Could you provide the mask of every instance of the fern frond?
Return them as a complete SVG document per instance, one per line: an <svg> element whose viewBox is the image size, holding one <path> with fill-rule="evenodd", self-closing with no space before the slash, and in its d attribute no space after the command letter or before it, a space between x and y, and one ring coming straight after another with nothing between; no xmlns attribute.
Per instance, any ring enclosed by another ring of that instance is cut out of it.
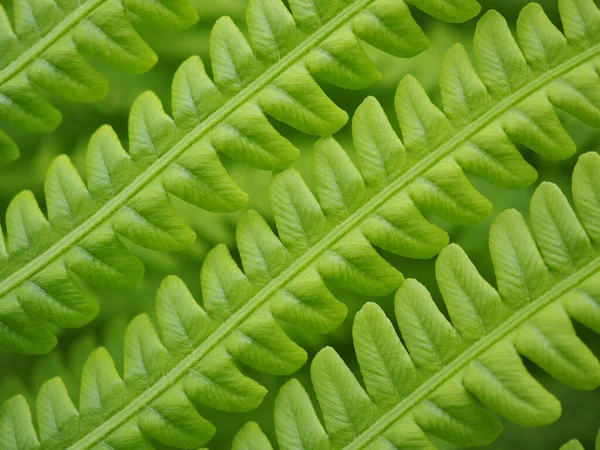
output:
<svg viewBox="0 0 600 450"><path fill-rule="evenodd" d="M140 315L130 323L125 334L123 380L117 373L114 362L105 349L101 348L92 353L83 369L78 413L72 404L64 382L56 377L41 387L36 404L40 428L40 437L29 436L31 442L38 443L32 448L90 448L101 442L117 448L150 448L149 439L182 448L194 448L208 441L214 432L214 427L197 413L193 406L192 400L225 411L245 411L256 408L267 391L253 380L244 376L234 363L246 363L259 370L274 374L292 373L306 360L306 353L285 335L271 314L266 311L253 312L251 320L244 321L222 341L222 324L237 320L235 313L227 319L211 318L207 313L218 309L223 317L221 298L214 290L220 288L206 278L222 275L221 271L214 273L214 266L203 269L204 309L194 300L181 281L174 277L166 278L157 294L156 313L158 324L157 330L147 315ZM0 409L0 447L5 448L26 448L14 444L12 432L27 434L29 417L20 415L21 408L26 405L22 396L6 401ZM320 313L328 312L330 321L343 316L345 309L339 304L310 305L316 312L310 311L298 301L298 306L289 307L283 317L293 323ZM12 414L17 414L20 430L13 430L9 423ZM50 429L41 423L46 416L55 424ZM129 425L139 422L143 428Z"/></svg>
<svg viewBox="0 0 600 450"><path fill-rule="evenodd" d="M116 285L134 282L142 276L142 266L129 253L117 235L123 236L139 245L157 250L177 251L189 245L196 237L170 204L169 193L211 211L233 211L245 205L247 195L235 185L220 162L217 151L260 169L278 170L291 165L299 151L271 125L265 114L307 133L327 136L345 124L348 116L327 97L312 77L347 88L362 88L378 80L380 75L359 44L359 38L384 50L407 57L426 48L428 41L409 13L408 6L401 0L356 0L352 2L291 1L292 15L280 0L250 0L247 11L250 45L230 19L222 17L212 30L211 59L215 82L208 77L200 58L191 58L181 66L174 78L172 100L173 119L164 113L159 100L150 92L141 95L132 107L129 123L129 153L125 152L112 128L104 126L92 137L88 151L86 186L65 155L57 158L49 170L45 187L48 217L44 217L31 193L24 192L16 196L7 211L8 252L0 241L0 343L8 349L28 353L48 352L56 343L45 323L71 328L85 324L97 313L94 301L84 296L71 275L72 271L89 283ZM414 5L437 16L451 20L465 20L476 14L480 6L473 0L413 0Z"/></svg>
<svg viewBox="0 0 600 450"><path fill-rule="evenodd" d="M129 11L157 27L172 31L186 29L197 21L197 14L188 0L80 0L14 0L13 5L14 29L9 20L5 8L0 4L0 100L0 120L28 132L45 133L53 131L62 120L61 114L46 98L41 91L71 102L96 102L104 98L108 91L107 81L85 58L93 57L129 73L143 73L156 64L157 57L137 33L127 16ZM0 130L0 166L19 158L18 146L4 131Z"/></svg>
<svg viewBox="0 0 600 450"><path fill-rule="evenodd" d="M323 427L306 392L298 381L292 380L282 388L275 402L275 427L280 449L434 448L427 438L426 433L459 446L488 445L501 431L501 424L479 403L522 426L542 426L557 420L562 412L560 402L530 375L520 357L526 357L564 384L577 389L590 390L600 386L600 363L589 348L576 336L571 318L600 333L600 155L590 152L580 158L573 175L573 193L577 214L556 185L545 182L537 188L531 201L531 232L520 214L514 210L504 211L491 226L489 243L498 289L486 282L461 248L453 243L441 252L436 262L436 278L451 321L440 312L426 288L414 279L406 280L395 295L394 307L402 341L380 307L373 303L366 304L353 320L353 342L366 391L334 349L326 347L316 355L311 365L311 379L324 420ZM246 426L234 441L233 449L246 448L236 442L257 440L262 433L255 424Z"/></svg>
<svg viewBox="0 0 600 450"><path fill-rule="evenodd" d="M370 302L357 314L352 332L367 393L331 347L320 351L313 362L311 374L326 425L323 429L305 392L297 381L290 382L279 394L275 414L279 443L284 448L363 448L371 444L429 447L425 431L457 445L483 445L496 438L501 426L472 397L519 424L530 426L549 424L560 415L560 403L528 374L518 355L522 354L565 384L580 389L593 389L600 385L600 363L575 334L569 316L600 333L600 154L588 153L581 157L573 175L573 193L578 217L556 185L545 183L536 190L531 203L532 233L518 212L510 210L498 217L491 228L490 245L499 290L484 281L461 248L453 244L442 250L436 265L437 279L453 324L440 313L427 290L415 280L404 280L396 294L395 311L407 352L382 310ZM249 212L240 222L237 238L245 275L222 245L208 255L201 274L203 306L198 305L179 278L167 277L156 294L157 327L146 314L136 317L126 329L123 379L105 348L96 349L84 365L78 409L73 405L63 381L56 377L43 385L36 403L37 428L22 396L13 397L0 408L0 447L5 448L91 448L98 445L123 449L151 448L151 439L178 448L195 448L209 441L216 429L193 408L195 403L230 412L248 411L259 405L267 390L239 370L239 363L271 375L293 374L305 361L308 355L281 330L280 320L321 334L336 328L345 316L346 308L327 290L325 279L359 292L380 294L400 283L402 277L357 236L296 277L282 284L286 260L295 260L256 213ZM311 235L296 228L279 228L300 246ZM306 213L303 217L315 222L320 216ZM31 443L31 447L15 443L20 439Z"/></svg>
<svg viewBox="0 0 600 450"><path fill-rule="evenodd" d="M35 395L44 382L57 376L62 378L72 399L77 402L79 393L81 372L86 359L99 346L105 347L114 359L118 372L122 373L122 358L124 334L125 329L131 318L141 313L147 312L154 307L149 300L154 297L162 279L175 272L182 280L197 280L198 270L207 253L218 244L225 244L228 248L235 249L235 227L231 215L213 214L203 211L193 211L193 219L189 224L199 236L195 243L185 251L175 255L144 250L138 247L131 249L146 268L145 278L134 288L121 291L99 289L96 296L102 311L87 327L71 332L59 339L59 345L49 353L33 358L23 355L0 355L0 366L6 368L0 376L0 402L21 393L28 399L35 399Z"/></svg>

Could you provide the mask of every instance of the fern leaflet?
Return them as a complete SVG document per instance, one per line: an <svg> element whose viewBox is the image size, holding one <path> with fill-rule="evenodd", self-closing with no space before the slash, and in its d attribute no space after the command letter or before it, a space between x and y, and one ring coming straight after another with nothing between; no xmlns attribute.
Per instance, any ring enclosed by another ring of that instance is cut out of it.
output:
<svg viewBox="0 0 600 450"><path fill-rule="evenodd" d="M307 450L383 448L435 448L427 438L426 433L459 446L481 446L491 443L501 431L501 424L475 400L516 423L525 426L542 426L557 420L561 413L561 403L529 374L519 355L526 357L563 383L576 389L591 390L600 386L600 362L577 336L570 317L600 333L600 155L590 152L580 158L573 175L573 193L578 215L571 209L568 201L556 185L544 182L534 193L530 209L532 228L530 232L522 216L514 210L505 211L492 223L489 244L498 284L497 290L486 282L461 248L453 243L441 252L436 262L436 278L452 323L438 309L426 288L414 279L406 280L396 293L394 307L402 341L380 307L373 303L366 304L354 318L353 341L366 392L333 348L325 348L316 355L311 367L311 379L325 422L322 426L307 394L298 381L292 380L282 388L275 402L275 423L278 445L283 450L303 448ZM257 424L249 423L234 438L233 449L271 447ZM254 442L267 442L259 447L247 445Z"/></svg>
<svg viewBox="0 0 600 450"><path fill-rule="evenodd" d="M398 55L406 56L421 52L429 43L402 0L357 0L350 2L291 1L293 16L280 0L251 0L247 11L250 45L230 19L222 18L214 25L211 41L211 59L215 81L209 79L199 58L191 58L180 67L173 82L173 119L164 113L159 100L150 92L141 95L132 107L129 125L129 153L125 152L112 128L104 126L90 140L87 164L87 187L65 155L57 158L49 170L45 186L48 214L47 221L30 192L22 192L10 203L7 213L8 252L0 241L0 343L8 349L24 353L47 353L55 344L55 337L46 324L73 328L87 323L96 313L97 305L80 290L70 272L93 284L114 286L139 281L144 267L127 250L117 235L152 249L178 251L192 243L196 236L170 205L169 193L211 211L232 211L243 207L247 195L236 186L220 163L217 151L261 169L280 170L293 162L299 151L273 128L265 113L305 132L320 135L332 134L347 122L347 115L324 94L312 77L347 88L365 88L381 76L360 45L358 38ZM480 6L473 0L413 0L414 5L443 19L466 20L478 12Z"/></svg>
<svg viewBox="0 0 600 450"><path fill-rule="evenodd" d="M100 348L85 365L79 411L73 406L59 379L52 380L42 398L47 411L65 411L65 418L82 420L76 430L63 425L47 428L37 438L33 426L27 435L33 445L86 448L102 442L112 446L149 447L147 437L181 448L202 445L214 432L211 425L195 412L190 399L229 411L253 409L264 395L264 389L238 372L230 358L267 373L290 374L307 359L303 350L286 337L276 320L283 320L325 333L335 328L345 315L345 307L327 290L325 279L369 296L395 291L404 279L376 253L371 244L413 257L433 257L447 242L447 236L422 216L419 207L458 222L474 222L486 215L490 204L470 186L460 167L479 173L484 166L489 180L514 187L530 184L536 176L511 143L509 136L518 141L524 135L532 147L549 156L567 156L543 135L535 114L545 105L535 94L552 92L552 82L564 79L571 71L589 69L599 49L597 43L580 44L574 35L568 16L575 8L594 24L599 12L592 2L560 2L571 53L550 70L533 75L510 95L496 101L484 95L490 109L442 141L436 132L451 132L445 116L428 101L416 82L407 77L400 86L397 105L405 144L396 136L376 101L370 99L358 110L353 123L359 166L358 170L332 138L321 140L315 153L316 200L296 172L289 170L275 174L271 191L279 239L258 215L250 212L242 219L238 231L238 245L246 274L241 271L223 246L211 251L202 269L203 309L198 305L176 278L167 279L157 298L160 333L145 315L134 320L127 333L124 381L119 377L108 354ZM507 25L491 12L478 29L479 44L484 46ZM17 397L6 404L6 422L28 423L28 409L22 398ZM568 139L560 127L547 129L553 138ZM434 122L418 122L409 112L413 111ZM588 119L589 107L583 113L575 107L574 112ZM53 408L55 399L63 408ZM539 109L528 102L532 97Z"/></svg>
<svg viewBox="0 0 600 450"><path fill-rule="evenodd" d="M576 439L573 439L568 442L560 447L560 450L585 450L580 441ZM600 450L600 429L596 437L596 441L595 443L594 450Z"/></svg>
<svg viewBox="0 0 600 450"><path fill-rule="evenodd" d="M541 184L531 202L532 235L517 211L507 211L496 219L490 232L490 248L499 286L497 291L482 278L464 252L456 244L444 248L438 259L435 272L453 324L440 313L426 289L415 280L406 280L395 295L396 316L408 353L383 312L376 304L367 304L356 316L353 331L355 347L368 395L334 351L328 347L317 354L310 371L328 432L322 427L306 394L297 380L289 382L278 395L275 416L279 445L285 449L363 448L391 443L396 449L413 446L430 448L425 431L457 445L485 445L500 433L500 424L473 400L472 393L484 404L519 424L531 426L548 424L560 416L560 403L529 375L518 355L526 356L562 382L577 389L592 389L600 385L600 363L577 337L568 316L600 332L600 163L600 155L591 152L581 157L573 176L574 199L581 223L560 190L550 183ZM241 373L234 361L271 374L290 374L303 365L307 354L282 332L277 319L323 333L336 327L345 315L345 308L329 294L315 272L288 286L269 306L245 311L244 297L252 288L223 248L217 246L202 269L204 308L198 305L178 278L167 277L156 296L158 331L146 314L132 320L125 333L123 380L106 350L99 347L84 365L78 409L72 404L62 379L55 378L43 384L36 403L38 436L24 397L16 396L0 406L1 448L89 448L101 443L111 448L134 449L152 448L150 439L180 448L194 448L207 442L215 431L212 425L195 411L192 401L225 411L246 411L257 407L266 389ZM270 256L257 265L267 234L249 235L249 230L267 226L252 214L242 224L239 236L244 264L259 276L268 277L274 258ZM241 434L259 443L256 425Z"/></svg>
<svg viewBox="0 0 600 450"><path fill-rule="evenodd" d="M108 320L103 321L93 330L85 330L75 338L71 340L67 346L59 346L49 353L35 358L25 359L26 358L11 359L17 368L21 364L27 376L21 376L15 373L15 369L7 369L0 380L0 403L16 395L23 395L30 405L34 405L36 396L41 386L51 378L60 377L64 383L70 397L76 404L79 400L80 385L82 370L90 354L100 346L108 350L115 361L116 367L119 373L123 373L123 353L125 329L134 315L117 313L112 315Z"/></svg>
<svg viewBox="0 0 600 450"><path fill-rule="evenodd" d="M127 0L123 2L115 0L15 0L13 5L15 28L11 26L4 7L0 5L0 90L0 120L28 132L45 133L53 131L61 122L62 116L41 93L38 88L67 101L78 102L95 102L100 100L109 92L105 78L82 56L91 56L127 72L140 73L148 70L156 63L156 56L135 31L127 15L128 10L158 27L172 31L186 29L197 21L197 15L189 0ZM4 131L0 130L0 165L6 164L18 158L19 152L17 145Z"/></svg>

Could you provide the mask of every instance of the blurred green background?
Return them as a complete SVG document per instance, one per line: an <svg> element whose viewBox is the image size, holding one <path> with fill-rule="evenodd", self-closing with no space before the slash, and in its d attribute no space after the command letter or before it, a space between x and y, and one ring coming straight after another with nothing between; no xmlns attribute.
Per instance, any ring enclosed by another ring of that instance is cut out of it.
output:
<svg viewBox="0 0 600 450"><path fill-rule="evenodd" d="M191 55L200 55L209 68L208 47L210 28L220 15L230 15L243 30L245 0L194 0L201 19L194 27L182 33L172 34L157 31L136 22L139 31L159 55L159 63L148 73L141 76L129 76L105 67L100 68L109 79L111 90L105 101L91 105L59 104L65 118L56 133L45 136L22 135L13 130L23 154L18 162L0 169L0 207L4 212L12 197L22 189L32 190L42 206L44 175L52 159L59 154L68 153L83 175L86 145L92 133L102 124L111 124L126 145L128 112L133 100L144 91L153 90L162 99L166 111L170 112L170 83L177 67ZM193 294L200 300L199 273L204 255L215 244L224 242L235 252L235 223L240 214L219 215L205 212L176 200L176 205L198 234L198 240L191 248L179 254L165 254L132 247L147 266L144 282L133 291L95 291L101 305L101 313L89 327L62 334L58 350L49 355L35 358L0 354L0 402L19 392L34 400L40 385L50 377L60 375L65 379L73 398L77 400L78 381L83 363L91 350L100 345L108 347L121 369L123 332L129 319L140 312L153 313L154 291L167 274L176 274L185 281ZM368 94L377 97L384 106L396 128L393 110L393 99L397 83L408 72L418 78L434 101L439 105L438 74L441 57L454 43L462 42L469 50L476 20L462 25L447 25L415 12L415 16L424 28L432 43L431 48L412 60L400 60L368 48L384 77L383 81L366 92L350 92L328 86L323 87L339 105L351 114ZM559 384L530 362L529 368L563 402L563 415L557 424L529 430L505 422L505 431L489 449L557 449L570 438L579 438L586 448L592 449L594 438L600 424L600 391L576 392ZM495 205L494 215L476 227L458 228L443 224L450 233L452 241L461 244L488 280L494 280L487 244L487 233L493 217L506 208L516 208L527 216L529 199L533 190L514 192L499 189L472 177L474 183ZM273 438L272 406L277 390L288 378L272 377L247 371L270 390L261 407L253 412L236 415L207 411L207 415L217 426L218 434L208 447L215 449L229 448L234 433L248 420L257 421L268 435ZM389 313L392 305L392 297L366 298L340 291L351 312L344 325L332 335L316 337L304 335L301 330L289 330L291 335L303 344L312 356L325 345L332 345L356 372L357 367L350 338L350 326L353 315L365 301L376 301ZM271 174L224 161L234 178L250 195L250 206L273 222L266 195ZM539 181L554 181L566 192L570 192L570 176L577 156L559 163L545 161L525 149L526 158L539 170ZM408 277L417 278L431 290L439 305L441 301L433 275L433 261L408 261L392 255L385 256ZM562 120L578 146L578 154L599 150L598 140L600 133L565 115ZM310 184L310 160L315 138L299 134L281 124L274 124L303 151L295 166ZM523 0L480 0L484 9L497 8L513 26L519 11L528 2ZM600 337L581 327L576 328L580 335L600 357ZM541 0L541 4L552 19L558 23L557 0ZM348 125L335 136L352 153L350 133ZM308 388L308 364L296 376ZM12 1L1 0L10 12ZM440 442L440 448L456 448Z"/></svg>

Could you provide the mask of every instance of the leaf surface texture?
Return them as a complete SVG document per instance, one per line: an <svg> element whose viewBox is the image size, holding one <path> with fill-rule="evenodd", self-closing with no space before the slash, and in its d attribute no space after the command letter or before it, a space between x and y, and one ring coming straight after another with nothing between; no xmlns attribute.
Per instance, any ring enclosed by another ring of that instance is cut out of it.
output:
<svg viewBox="0 0 600 450"><path fill-rule="evenodd" d="M306 391L298 380L291 380L282 387L275 401L274 417L278 448L285 450L436 448L427 436L433 436L460 447L483 446L492 442L503 429L490 410L522 426L544 426L556 421L561 415L561 403L528 372L521 358L527 358L565 385L579 390L592 390L600 386L600 363L592 351L577 336L572 321L577 321L596 331L600 331L600 268L599 235L583 231L593 223L582 218L580 208L599 209L598 190L590 180L600 176L600 157L596 152L582 155L575 168L572 184L577 213L573 210L564 194L553 183L542 183L536 190L530 205L532 222L530 229L518 211L506 210L491 225L489 241L498 287L494 288L481 276L464 251L454 243L443 249L436 262L436 277L450 320L441 313L427 289L415 279L407 279L395 293L394 312L399 334L379 305L368 303L355 315L353 327L354 348L360 369L361 381L357 379L334 349L328 347L318 352L311 365L311 379L323 419L322 423ZM256 423L249 423L241 429L233 442L244 439L251 443L267 439ZM570 258L570 270L553 270L556 258ZM574 439L560 448L574 450L584 448Z"/></svg>
<svg viewBox="0 0 600 450"><path fill-rule="evenodd" d="M278 0L251 0L246 11L250 43L228 16L218 20L212 32L210 50L214 79L209 78L200 59L193 56L180 67L174 78L172 90L172 118L165 113L157 96L147 91L134 102L129 119L129 152L124 150L116 133L108 126L101 127L93 136L88 146L85 184L66 156L59 156L49 168L45 188L48 217L44 216L30 191L18 194L7 208L7 242L0 244L0 303L7 309L0 319L4 326L0 342L7 349L24 353L47 353L56 343L49 326L80 327L96 315L97 306L78 285L72 273L90 284L115 287L135 283L142 277L143 268L122 243L122 237L153 250L178 251L188 247L196 237L171 204L170 195L211 211L232 212L244 206L248 196L233 182L220 161L219 153L257 168L274 171L289 167L300 152L274 128L266 116L276 119L307 133L327 136L345 125L348 115L328 98L314 79L357 90L378 81L380 75L362 49L358 38L399 56L411 56L425 49L429 43L403 1L367 0L329 4L307 0L293 2L291 12ZM474 0L463 0L471 9L453 12L455 20L466 20L478 11ZM435 11L444 16L446 9L431 7ZM350 61L342 58L349 52L354 55Z"/></svg>
<svg viewBox="0 0 600 450"><path fill-rule="evenodd" d="M158 57L137 33L127 14L133 13L156 27L170 31L178 31L188 28L198 20L196 11L188 0L56 0L14 0L12 9L15 24L10 23L4 6L0 5L0 47L2 51L0 58L0 120L26 132L47 133L54 131L62 121L62 115L46 98L45 93L70 102L88 103L102 100L108 92L108 83L87 59L92 57L104 63L129 73L142 73L152 69ZM9 163L19 157L18 147L8 134L0 129L0 166Z"/></svg>

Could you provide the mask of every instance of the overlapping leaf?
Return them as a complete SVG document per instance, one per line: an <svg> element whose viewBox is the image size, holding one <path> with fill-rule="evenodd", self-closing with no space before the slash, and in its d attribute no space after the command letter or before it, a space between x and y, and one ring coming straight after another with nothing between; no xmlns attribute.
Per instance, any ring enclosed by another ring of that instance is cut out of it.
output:
<svg viewBox="0 0 600 450"><path fill-rule="evenodd" d="M498 286L497 290L484 280L462 249L454 244L443 249L436 263L436 278L451 321L440 312L426 288L414 279L406 280L395 295L395 314L402 341L380 307L372 303L366 304L355 318L353 328L354 345L365 389L333 348L322 349L311 364L311 378L324 421L322 425L306 392L298 381L292 380L282 388L275 402L275 426L279 448L312 450L377 448L382 449L435 448L426 435L431 435L461 447L488 445L501 431L501 425L486 407L520 425L541 426L554 422L561 414L560 402L529 374L522 360L525 356L561 382L576 389L591 390L600 386L600 362L576 334L571 321L575 320L600 333L600 235L600 155L590 152L580 158L573 176L573 193L577 214L556 185L545 182L537 189L531 202L531 232L520 214L514 210L504 211L491 226L489 243ZM255 448L253 442L268 441L255 423L249 423L241 430L233 441L233 449L270 448L270 444ZM563 448L576 449L583 447L574 441Z"/></svg>
<svg viewBox="0 0 600 450"><path fill-rule="evenodd" d="M16 395L23 395L31 405L35 405L35 397L41 386L51 378L58 377L62 379L69 394L73 401L78 401L79 395L82 369L89 355L100 346L107 348L116 362L117 369L122 373L124 331L134 314L120 314L115 315L92 330L86 330L65 345L56 348L50 353L34 358L18 357L13 355L10 360L14 367L7 363L8 358L4 358L3 366L7 368L0 379L0 398L4 401ZM16 372L21 366L23 370Z"/></svg>
<svg viewBox="0 0 600 450"><path fill-rule="evenodd" d="M33 399L44 382L57 376L62 378L73 401L78 401L82 368L89 354L99 346L106 347L115 361L117 369L122 374L124 331L131 318L139 314L153 309L153 304L149 300L153 298L160 283L167 276L176 272L180 278L189 280L197 278L199 268L207 253L217 244L224 244L231 248L235 248L235 222L230 215L216 214L194 210L190 225L198 235L196 242L185 251L176 254L160 253L145 250L139 247L132 249L134 253L146 267L145 279L133 289L117 290L99 290L97 298L102 308L100 313L91 324L65 336L59 341L59 345L49 353L32 358L27 355L0 355L0 363L5 369L0 376L0 403L14 395L23 394L28 400Z"/></svg>
<svg viewBox="0 0 600 450"><path fill-rule="evenodd" d="M560 450L585 450L580 441L576 439L573 439L568 442L560 447ZM600 431L599 431L596 438L596 444L595 442L594 450L599 450L600 448Z"/></svg>
<svg viewBox="0 0 600 450"><path fill-rule="evenodd" d="M529 375L519 357L519 352L569 386L588 390L600 385L600 364L575 334L569 316L600 332L600 264L598 223L600 210L600 155L591 152L580 159L573 180L574 199L581 223L556 185L545 183L536 192L531 204L532 235L519 214L508 210L492 226L490 244L499 290L486 283L458 245L450 245L440 255L435 272L453 324L449 323L436 307L426 289L415 280L406 280L396 294L396 316L408 352L377 305L367 304L354 320L354 341L367 393L332 349L321 350L313 363L312 376L326 424L321 426L307 396L297 382L291 382L279 394L275 418L280 447L289 448L359 448L370 443L430 447L424 431L463 446L489 443L500 430L499 425L472 397L522 425L543 425L560 415L560 404ZM306 353L279 328L279 321L295 324L319 333L334 329L344 317L345 308L331 296L314 270L289 285L267 304L248 303L249 295L264 295L265 280L271 279L288 255L261 252L266 242L278 247L274 236L258 216L251 214L241 223L237 241L248 277L243 275L223 247L216 247L202 269L203 306L199 305L176 277L166 278L157 295L157 328L145 314L134 319L126 330L123 378L115 370L115 363L104 348L97 349L84 365L78 409L72 404L63 381L57 377L42 385L36 404L37 435L24 397L15 397L0 407L0 443L7 448L89 448L100 443L113 448L151 448L150 439L181 448L194 448L208 441L215 430L192 406L196 403L231 412L253 410L267 391L239 370L239 363L270 374L291 374L306 360ZM235 440L241 445L248 439L256 439L257 426L251 426ZM554 261L569 259L570 264L557 266Z"/></svg>
<svg viewBox="0 0 600 450"><path fill-rule="evenodd" d="M200 58L191 58L176 72L172 92L173 119L164 113L159 100L150 92L141 95L132 108L129 123L129 153L124 150L112 128L104 126L92 137L88 150L86 185L65 155L56 159L49 170L45 187L48 218L44 216L30 192L18 194L9 206L7 214L8 246L0 241L0 344L7 349L27 353L49 352L56 340L48 326L75 327L85 324L96 314L96 304L77 286L80 279L93 284L115 286L135 282L142 276L142 265L125 249L121 236L150 249L177 251L189 245L196 236L178 215L169 201L169 194L211 211L233 211L245 205L246 195L232 181L219 160L219 151L234 159L262 169L279 170L292 164L299 151L271 125L266 114L304 132L322 135L333 133L346 123L347 117L324 93L312 77L347 88L363 88L378 80L380 75L363 50L358 38L399 56L410 56L426 48L427 40L402 0L357 0L350 2L290 1L291 13L280 0L251 0L247 12L250 44L231 20L225 17L216 22L211 39L211 59L214 82L207 76ZM414 0L416 6L446 20L465 20L476 14L479 8L475 0Z"/></svg>
<svg viewBox="0 0 600 450"><path fill-rule="evenodd" d="M45 133L53 131L61 121L62 115L46 98L43 91L67 101L76 102L95 102L101 100L108 92L107 80L85 59L91 57L130 73L140 73L149 70L156 62L157 57L136 32L128 17L128 11L158 27L171 31L186 29L197 21L197 14L188 0L62 0L13 0L14 29L9 20L5 8L0 4L0 121L4 122L28 132ZM19 156L18 146L4 131L0 130L0 165L7 164Z"/></svg>
<svg viewBox="0 0 600 450"><path fill-rule="evenodd" d="M493 173L486 178L513 187L528 185L536 176L503 133L490 135L487 126L502 130L523 115L513 114L515 108L565 74L589 61L576 52L560 65L533 78L497 103L489 99L489 110L448 138L453 129L431 103L425 102L417 84L407 78L400 86L397 105L405 144L396 136L376 101L370 99L358 110L353 123L359 169L330 137L316 146L314 176L317 199L293 169L276 173L270 190L278 237L258 214L250 212L240 222L237 237L244 273L222 245L210 253L202 269L203 307L199 306L176 278L168 278L158 296L158 328L144 315L134 320L127 333L124 379L115 372L111 358L100 348L86 364L79 412L62 393L55 398L82 422L75 432L63 425L42 435L25 434L34 445L90 447L102 442L113 447L146 448L150 439L185 448L201 445L213 435L212 425L195 413L190 400L228 411L248 410L258 405L265 390L239 373L232 360L270 374L290 374L307 359L303 350L285 336L277 321L284 321L322 333L333 330L345 316L345 307L332 296L325 283L332 283L362 294L380 295L394 291L404 282L402 276L381 257L372 245L403 255L426 258L433 256L448 243L445 233L425 219L420 208L460 223L476 222L486 215L490 205L467 182L461 166L480 174L480 166ZM576 185L575 199L585 199L578 208L588 233L596 240L597 210L593 190L598 188L598 178L592 171L589 180ZM27 410L22 398L17 397L6 404L8 425L19 414L19 423L26 423ZM458 353L464 339L448 324L442 347ZM368 420L374 407L362 395L363 414L354 415L363 423ZM418 361L434 371L448 361L425 357ZM417 121L411 112L436 124L418 133ZM64 391L56 378L49 383L48 394ZM490 140L478 140L477 152L467 143L481 133ZM342 423L333 425L347 437L351 431ZM537 150L553 156L547 141ZM405 102L410 97L419 99L411 109ZM597 163L592 161L582 167L597 171ZM600 51L594 43L585 56ZM545 280L535 274L539 290ZM561 6L575 7L574 2L562 1ZM231 382L234 387L219 385L217 381ZM513 285L500 286L501 294ZM430 152L418 150L427 143ZM527 127L527 136L536 135ZM495 122L503 119L502 128Z"/></svg>

